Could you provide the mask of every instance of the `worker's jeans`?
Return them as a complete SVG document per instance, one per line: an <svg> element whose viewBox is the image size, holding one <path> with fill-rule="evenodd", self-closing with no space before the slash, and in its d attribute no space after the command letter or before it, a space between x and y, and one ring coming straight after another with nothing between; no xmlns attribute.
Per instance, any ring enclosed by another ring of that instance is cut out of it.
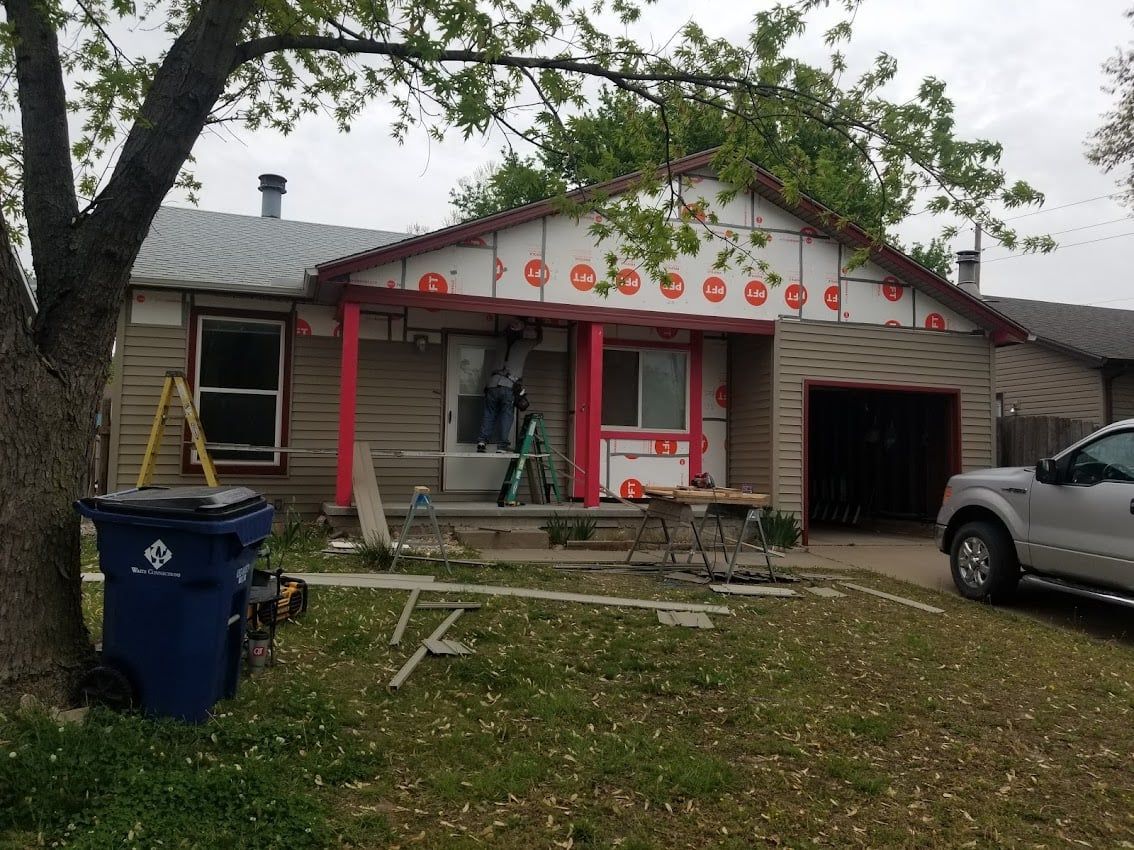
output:
<svg viewBox="0 0 1134 850"><path fill-rule="evenodd" d="M514 417L514 396L512 387L496 386L485 389L485 407L478 442L485 444L495 440L500 450L508 450Z"/></svg>

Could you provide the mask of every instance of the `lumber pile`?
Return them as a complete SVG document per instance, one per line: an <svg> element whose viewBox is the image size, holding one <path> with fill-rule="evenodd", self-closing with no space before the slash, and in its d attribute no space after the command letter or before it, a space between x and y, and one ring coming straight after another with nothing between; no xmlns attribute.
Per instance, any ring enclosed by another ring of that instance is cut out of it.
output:
<svg viewBox="0 0 1134 850"><path fill-rule="evenodd" d="M643 487L643 492L647 497L689 504L733 503L738 505L752 507L763 507L770 504L770 496L766 494L747 493L735 488L696 488L684 486L670 487L650 484Z"/></svg>

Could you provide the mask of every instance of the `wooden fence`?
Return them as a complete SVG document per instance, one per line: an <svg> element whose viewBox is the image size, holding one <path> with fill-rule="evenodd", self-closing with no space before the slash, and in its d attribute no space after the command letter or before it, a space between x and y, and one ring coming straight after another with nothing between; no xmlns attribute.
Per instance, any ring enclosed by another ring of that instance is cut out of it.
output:
<svg viewBox="0 0 1134 850"><path fill-rule="evenodd" d="M1016 466L1033 465L1039 459L1052 456L1068 446L1098 429L1100 425L1089 420L1061 418L1050 416L1025 416L1011 415L998 418L998 464L1002 466Z"/></svg>

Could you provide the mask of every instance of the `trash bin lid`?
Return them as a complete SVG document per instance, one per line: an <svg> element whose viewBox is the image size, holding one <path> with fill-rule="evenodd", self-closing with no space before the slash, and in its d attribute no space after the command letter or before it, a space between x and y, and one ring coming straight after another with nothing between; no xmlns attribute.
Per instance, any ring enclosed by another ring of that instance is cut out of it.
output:
<svg viewBox="0 0 1134 850"><path fill-rule="evenodd" d="M237 486L183 486L179 487L146 487L128 490L90 499L101 510L131 513L168 515L186 518L211 519L244 513L262 506L265 502L264 497L250 488Z"/></svg>

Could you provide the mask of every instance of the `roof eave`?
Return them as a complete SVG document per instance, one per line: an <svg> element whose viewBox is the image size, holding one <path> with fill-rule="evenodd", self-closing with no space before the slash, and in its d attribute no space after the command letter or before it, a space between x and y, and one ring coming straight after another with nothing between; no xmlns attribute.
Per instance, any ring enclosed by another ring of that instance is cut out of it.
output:
<svg viewBox="0 0 1134 850"><path fill-rule="evenodd" d="M166 278L158 278L143 276L131 276L130 285L147 287L188 290L224 294L258 295L269 297L305 298L309 296L314 280L308 271L300 284L292 286L271 284L267 285L241 284L223 284L210 281L200 281Z"/></svg>

